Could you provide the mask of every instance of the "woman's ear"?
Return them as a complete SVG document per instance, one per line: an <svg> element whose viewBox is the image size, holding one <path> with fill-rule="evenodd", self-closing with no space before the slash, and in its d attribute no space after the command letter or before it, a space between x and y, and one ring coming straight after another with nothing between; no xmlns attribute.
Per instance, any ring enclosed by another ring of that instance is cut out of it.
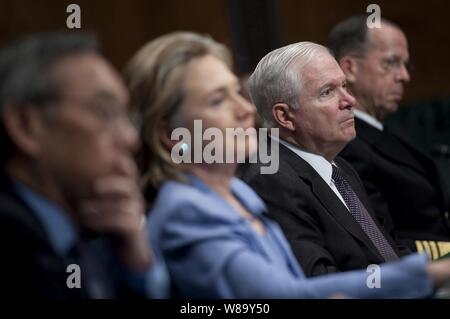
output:
<svg viewBox="0 0 450 319"><path fill-rule="evenodd" d="M172 132L173 131L171 127L168 122L169 121L163 120L159 125L159 135L163 145L170 151L177 142L172 140L171 138Z"/></svg>
<svg viewBox="0 0 450 319"><path fill-rule="evenodd" d="M348 56L344 56L344 57L340 59L339 64L344 73L346 77L347 82L351 83L355 83L356 75L358 71L358 65L356 59L352 57Z"/></svg>
<svg viewBox="0 0 450 319"><path fill-rule="evenodd" d="M284 128L290 131L295 131L294 116L290 108L287 104L283 103L276 103L272 108L272 114L275 121L280 127L280 128Z"/></svg>
<svg viewBox="0 0 450 319"><path fill-rule="evenodd" d="M5 130L11 140L18 149L29 156L34 156L40 152L46 128L42 114L33 106L26 106L20 107L6 106L4 109L2 114Z"/></svg>

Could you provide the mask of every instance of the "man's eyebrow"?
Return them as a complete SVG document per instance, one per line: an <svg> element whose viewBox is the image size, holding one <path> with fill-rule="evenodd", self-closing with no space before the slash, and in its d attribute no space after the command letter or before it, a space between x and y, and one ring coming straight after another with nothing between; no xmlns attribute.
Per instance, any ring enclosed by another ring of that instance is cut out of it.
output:
<svg viewBox="0 0 450 319"><path fill-rule="evenodd" d="M99 90L91 97L94 103L98 103L104 106L110 105L110 107L114 107L115 108L119 107L120 108L125 107L123 108L129 109L130 105L129 104L129 100L122 100L118 95L111 91L107 90Z"/></svg>
<svg viewBox="0 0 450 319"><path fill-rule="evenodd" d="M339 85L337 81L335 80L329 80L319 87L319 91L321 91L326 88L329 87L335 87Z"/></svg>
<svg viewBox="0 0 450 319"><path fill-rule="evenodd" d="M394 53L392 54L387 57L388 59L392 59L399 60L405 63L409 63L409 58L404 60L403 60L401 56L396 53Z"/></svg>

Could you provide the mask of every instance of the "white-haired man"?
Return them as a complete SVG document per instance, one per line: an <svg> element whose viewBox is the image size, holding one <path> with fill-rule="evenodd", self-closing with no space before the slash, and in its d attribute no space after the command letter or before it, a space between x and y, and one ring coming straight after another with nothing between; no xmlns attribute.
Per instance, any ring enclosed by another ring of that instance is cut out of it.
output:
<svg viewBox="0 0 450 319"><path fill-rule="evenodd" d="M279 141L280 169L275 175L260 175L259 164L250 165L242 176L266 202L270 213L280 224L306 274L311 276L366 267L370 265L398 259L400 254L392 240L375 218L363 186L357 174L347 162L336 156L355 136L353 107L356 100L347 92L345 75L326 47L309 42L300 42L273 51L261 60L250 79L250 94L263 120L264 126L279 128L279 138L270 136Z"/></svg>

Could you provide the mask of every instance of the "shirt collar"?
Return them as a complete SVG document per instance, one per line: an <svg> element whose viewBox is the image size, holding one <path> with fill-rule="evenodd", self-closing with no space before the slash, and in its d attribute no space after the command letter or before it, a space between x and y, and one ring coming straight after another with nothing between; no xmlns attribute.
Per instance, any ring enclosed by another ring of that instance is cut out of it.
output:
<svg viewBox="0 0 450 319"><path fill-rule="evenodd" d="M299 147L288 142L280 139L274 136L270 137L288 148L308 163L322 178L326 183L330 184L332 177L332 164L322 156L305 151L300 149Z"/></svg>
<svg viewBox="0 0 450 319"><path fill-rule="evenodd" d="M32 190L28 187L21 183L15 181L14 185L18 194L30 207L36 216L43 225L50 240L51 245L56 252L61 255L65 255L75 244L79 236L78 232L73 224L70 220L68 215L63 212L62 209L41 195Z"/></svg>
<svg viewBox="0 0 450 319"><path fill-rule="evenodd" d="M374 127L379 130L382 131L384 130L384 127L382 123L372 116L367 113L360 110L354 109L354 115L359 119Z"/></svg>

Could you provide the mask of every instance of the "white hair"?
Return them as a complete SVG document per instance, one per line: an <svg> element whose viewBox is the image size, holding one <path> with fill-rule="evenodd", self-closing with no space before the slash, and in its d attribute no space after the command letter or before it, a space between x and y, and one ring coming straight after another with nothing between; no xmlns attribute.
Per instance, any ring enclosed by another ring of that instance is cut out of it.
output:
<svg viewBox="0 0 450 319"><path fill-rule="evenodd" d="M249 89L252 100L256 106L259 114L262 119L264 127L270 128L274 126L274 121L272 115L272 107L277 103L286 103L289 107L298 108L298 101L301 90L302 82L301 70L312 60L326 54L330 54L328 49L321 45L310 42L300 42L282 47L267 54L258 64L255 70L249 80Z"/></svg>

